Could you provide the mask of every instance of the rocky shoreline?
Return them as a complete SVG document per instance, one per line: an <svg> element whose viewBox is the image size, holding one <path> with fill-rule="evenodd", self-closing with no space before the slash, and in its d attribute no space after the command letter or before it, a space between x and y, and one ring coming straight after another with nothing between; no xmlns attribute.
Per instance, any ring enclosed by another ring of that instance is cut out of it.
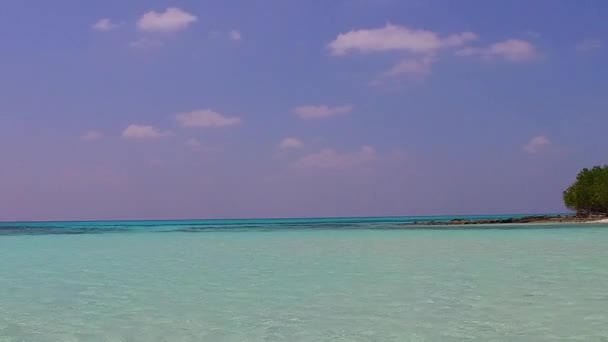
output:
<svg viewBox="0 0 608 342"><path fill-rule="evenodd" d="M449 221L424 221L411 223L414 225L477 225L500 224L519 224L542 223L582 223L593 222L602 219L602 217L582 217L563 215L531 215L529 216L500 219L481 219L477 220L473 219L456 218Z"/></svg>

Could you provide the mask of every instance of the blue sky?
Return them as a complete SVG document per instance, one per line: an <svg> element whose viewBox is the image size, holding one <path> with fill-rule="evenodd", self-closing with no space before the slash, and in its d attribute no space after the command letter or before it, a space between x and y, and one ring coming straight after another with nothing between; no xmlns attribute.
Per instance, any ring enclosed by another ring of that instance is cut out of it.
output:
<svg viewBox="0 0 608 342"><path fill-rule="evenodd" d="M608 53L608 4L602 1L398 1L394 0L277 1L94 1L6 1L0 14L0 156L0 219L136 219L408 215L543 212L562 212L561 193L580 168L606 163L608 115Z"/></svg>

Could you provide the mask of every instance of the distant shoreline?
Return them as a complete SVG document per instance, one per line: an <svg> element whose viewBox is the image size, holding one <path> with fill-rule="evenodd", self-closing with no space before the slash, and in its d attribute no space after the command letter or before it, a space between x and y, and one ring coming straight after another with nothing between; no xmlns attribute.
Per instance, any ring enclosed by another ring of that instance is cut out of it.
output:
<svg viewBox="0 0 608 342"><path fill-rule="evenodd" d="M506 218L502 219L477 219L455 218L448 221L417 221L410 224L415 225L430 226L449 225L467 225L512 224L536 224L559 223L608 223L608 218L602 217L581 217L566 215L530 215L530 216Z"/></svg>
<svg viewBox="0 0 608 342"><path fill-rule="evenodd" d="M365 220L374 221L378 220L399 222L405 220L409 223L417 220L419 224L434 221L444 223L454 219L460 218L466 220L495 220L513 218L536 217L572 217L574 214L549 212L547 213L512 213L490 214L458 214L418 215L357 216L302 216L286 217L280 216L272 217L231 217L199 218L119 218L115 219L99 218L67 219L10 219L0 220L0 224L66 224L89 223L114 223L118 222L127 224L144 222L149 223L165 223L175 222L179 223L196 222L213 222L222 223L226 221L236 221L240 222L253 221L270 221L274 222L285 221L325 221L329 220L344 221L352 221Z"/></svg>

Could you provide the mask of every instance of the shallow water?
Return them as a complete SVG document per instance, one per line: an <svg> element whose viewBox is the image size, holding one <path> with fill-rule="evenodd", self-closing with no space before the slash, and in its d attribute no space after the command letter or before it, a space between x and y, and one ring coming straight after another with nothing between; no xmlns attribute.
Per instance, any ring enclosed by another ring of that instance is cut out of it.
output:
<svg viewBox="0 0 608 342"><path fill-rule="evenodd" d="M0 341L458 341L474 339L486 341L608 341L608 229L598 225L479 227L475 229L406 229L393 219L366 219L362 224L337 220L307 221L206 221L82 223L0 224L0 284Z"/></svg>

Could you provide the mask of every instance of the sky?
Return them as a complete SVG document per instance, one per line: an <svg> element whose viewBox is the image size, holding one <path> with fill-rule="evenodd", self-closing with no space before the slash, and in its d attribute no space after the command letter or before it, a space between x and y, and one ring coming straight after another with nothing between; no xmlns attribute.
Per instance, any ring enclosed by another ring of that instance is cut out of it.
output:
<svg viewBox="0 0 608 342"><path fill-rule="evenodd" d="M608 163L608 1L524 0L501 1L371 0L298 1L294 0L86 1L75 0L4 0L0 19L0 220L164 219L482 214L565 212L560 195L581 168Z"/></svg>

